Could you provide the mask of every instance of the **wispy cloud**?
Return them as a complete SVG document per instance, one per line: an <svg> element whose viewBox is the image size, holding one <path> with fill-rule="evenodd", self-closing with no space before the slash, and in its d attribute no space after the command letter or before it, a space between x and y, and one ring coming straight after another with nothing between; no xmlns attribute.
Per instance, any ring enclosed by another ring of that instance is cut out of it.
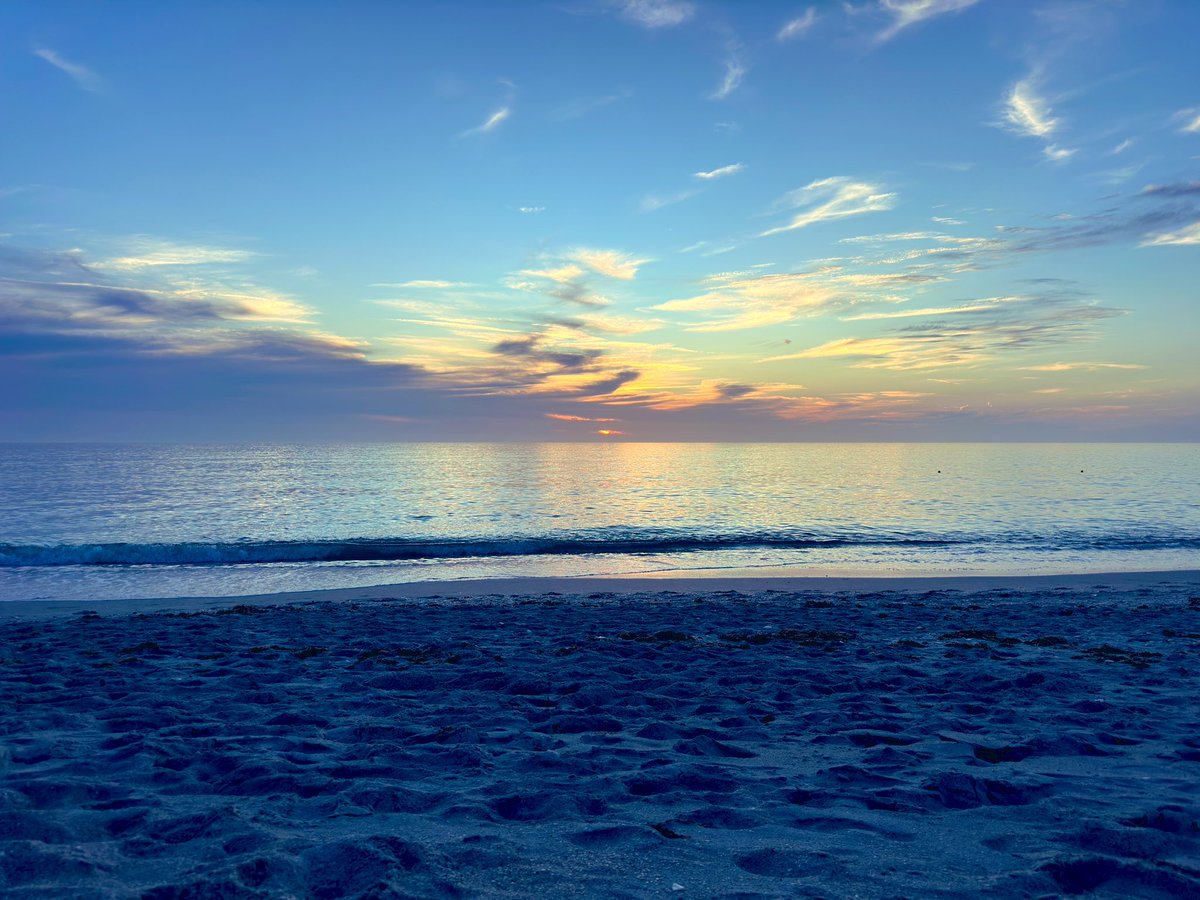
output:
<svg viewBox="0 0 1200 900"><path fill-rule="evenodd" d="M35 47L32 52L37 56L69 76L84 90L95 93L103 92L106 88L106 83L100 76L91 69L81 64L70 61L54 50L43 47Z"/></svg>
<svg viewBox="0 0 1200 900"><path fill-rule="evenodd" d="M1139 163L1115 169L1099 171L1090 176L1096 180L1104 184L1115 186L1122 184L1137 174L1145 165L1141 163Z"/></svg>
<svg viewBox="0 0 1200 900"><path fill-rule="evenodd" d="M1001 120L996 125L1018 136L1040 138L1047 142L1043 146L1043 156L1050 162L1063 163L1076 154L1077 150L1051 141L1050 137L1060 131L1062 120L1052 113L1049 103L1040 93L1036 74L1032 74L1013 85L1004 101Z"/></svg>
<svg viewBox="0 0 1200 900"><path fill-rule="evenodd" d="M545 211L547 207L541 206L522 206L517 209L521 214L539 214Z"/></svg>
<svg viewBox="0 0 1200 900"><path fill-rule="evenodd" d="M724 177L742 172L746 167L740 162L708 171L699 171L694 173L693 177L704 180L711 180Z"/></svg>
<svg viewBox="0 0 1200 900"><path fill-rule="evenodd" d="M133 243L133 253L93 263L96 268L128 271L164 267L203 266L217 264L243 262L256 256L254 252L237 249L189 245L138 237Z"/></svg>
<svg viewBox="0 0 1200 900"><path fill-rule="evenodd" d="M503 356L519 358L532 362L549 365L559 370L574 372L590 368L602 354L600 349L577 350L566 350L548 346L545 334L536 333L499 341L492 347L492 351Z"/></svg>
<svg viewBox="0 0 1200 900"><path fill-rule="evenodd" d="M515 290L543 293L557 300L583 307L595 308L609 305L612 300L590 287L588 272L620 281L629 281L635 278L639 268L651 260L615 250L590 248L575 248L565 252L543 256L544 267L524 269L516 273L517 277L509 279L508 286Z"/></svg>
<svg viewBox="0 0 1200 900"><path fill-rule="evenodd" d="M311 310L283 294L243 283L232 284L203 270L177 273L171 264L150 266L105 264L85 262L80 251L61 254L26 254L31 272L23 277L10 258L9 276L0 280L0 318L41 322L57 333L86 333L118 338L138 336L162 345L182 347L211 342L218 334L230 338L229 328L235 323L306 322L312 315ZM140 283L134 287L115 279L137 274ZM193 256L186 265L202 266Z"/></svg>
<svg viewBox="0 0 1200 900"><path fill-rule="evenodd" d="M1190 242L1194 225L1200 218L1200 182L1183 181L1149 186L1138 192L1126 195L1098 212L1055 217L1050 224L1024 225L996 225L991 233L979 236L917 231L843 238L839 243L869 247L863 254L843 261L846 266L907 266L911 271L946 277L986 268L1029 254L1119 244L1185 244ZM891 246L896 243L915 244L911 249Z"/></svg>
<svg viewBox="0 0 1200 900"><path fill-rule="evenodd" d="M809 7L803 14L788 21L781 27L776 36L779 42L784 42L802 37L812 28L818 19L818 15L815 7Z"/></svg>
<svg viewBox="0 0 1200 900"><path fill-rule="evenodd" d="M1200 179L1191 181L1162 184L1152 184L1145 186L1138 196L1153 197L1180 198L1194 198L1200 202Z"/></svg>
<svg viewBox="0 0 1200 900"><path fill-rule="evenodd" d="M546 279L560 284L572 281L583 275L585 271L578 265L571 264L551 268L541 269L531 269L521 270L520 274L526 276Z"/></svg>
<svg viewBox="0 0 1200 900"><path fill-rule="evenodd" d="M578 324L580 328L588 330L593 333L620 335L632 335L661 329L665 323L659 319L636 318L629 316L622 316L596 312L589 312L578 317Z"/></svg>
<svg viewBox="0 0 1200 900"><path fill-rule="evenodd" d="M1136 142L1136 138L1126 138L1114 147L1110 152L1111 155L1118 155L1131 148Z"/></svg>
<svg viewBox="0 0 1200 900"><path fill-rule="evenodd" d="M419 279L400 282L390 282L372 283L369 287L390 288L399 288L406 289L410 288L423 289L442 289L468 286L466 282L462 282L434 279Z"/></svg>
<svg viewBox="0 0 1200 900"><path fill-rule="evenodd" d="M1043 148L1043 155L1052 162L1063 162L1069 159L1077 153L1076 149L1062 147L1056 144L1049 144Z"/></svg>
<svg viewBox="0 0 1200 900"><path fill-rule="evenodd" d="M270 291L229 293L222 284L175 283L165 269L137 273L147 287L130 288L117 279L105 279L87 265L81 253L49 253L4 247L6 277L0 277L0 319L4 320L5 352L0 354L0 382L39 385L37 416L48 434L77 439L81 434L122 440L151 435L167 439L278 437L282 432L311 439L336 432L358 415L407 413L406 403L417 409L447 409L455 397L449 389L431 384L421 366L402 362L370 360L365 343L319 331L260 303ZM16 400L1 398L3 420L31 409L18 394Z"/></svg>
<svg viewBox="0 0 1200 900"><path fill-rule="evenodd" d="M648 258L639 258L624 252L608 249L576 248L567 255L597 273L619 280L632 280L636 275L640 267L652 261Z"/></svg>
<svg viewBox="0 0 1200 900"><path fill-rule="evenodd" d="M866 243L870 244L909 241L935 240L942 236L936 232L924 231L913 231L853 236L841 239L838 243L853 244Z"/></svg>
<svg viewBox="0 0 1200 900"><path fill-rule="evenodd" d="M931 394L901 390L866 392L848 392L822 396L806 393L802 385L786 383L747 383L723 379L705 379L693 387L684 390L632 393L628 402L641 404L653 411L675 413L691 410L703 411L724 410L731 414L766 414L782 420L821 423L840 421L891 422L919 419L924 411L912 405Z"/></svg>
<svg viewBox="0 0 1200 900"><path fill-rule="evenodd" d="M1046 137L1058 130L1060 120L1052 115L1046 100L1038 95L1035 79L1031 76L1016 83L1011 89L1004 103L1002 125L1014 133L1025 136Z"/></svg>
<svg viewBox="0 0 1200 900"><path fill-rule="evenodd" d="M565 103L550 114L550 118L555 121L563 122L581 118L592 112L630 98L634 94L629 90L625 90L618 93L598 96L578 98Z"/></svg>
<svg viewBox="0 0 1200 900"><path fill-rule="evenodd" d="M643 27L653 29L677 26L689 20L696 12L693 4L684 0L615 0L609 4L618 11L621 17L628 21Z"/></svg>
<svg viewBox="0 0 1200 900"><path fill-rule="evenodd" d="M545 413L545 417L559 421L570 422L593 423L613 423L619 421L619 419L608 417L590 417L566 414L549 413Z"/></svg>
<svg viewBox="0 0 1200 900"><path fill-rule="evenodd" d="M473 136L490 132L497 128L511 116L511 107L505 106L496 110L486 119L480 124L461 133L461 136L466 137Z"/></svg>
<svg viewBox="0 0 1200 900"><path fill-rule="evenodd" d="M976 4L980 0L880 0L878 9L892 19L890 24L876 35L876 41L882 43L890 40L902 31L925 20L938 16L962 11Z"/></svg>
<svg viewBox="0 0 1200 900"><path fill-rule="evenodd" d="M776 274L749 276L740 272L715 274L706 279L707 290L695 296L673 300L657 305L654 309L669 312L701 313L704 320L685 326L686 330L696 332L723 332L779 324L828 308L838 300L837 291L817 273Z"/></svg>
<svg viewBox="0 0 1200 900"><path fill-rule="evenodd" d="M1179 230L1157 234L1149 237L1143 242L1142 246L1165 246L1169 245L1188 246L1200 245L1200 220Z"/></svg>
<svg viewBox="0 0 1200 900"><path fill-rule="evenodd" d="M715 90L709 95L709 99L716 100L723 100L729 97L741 84L747 72L746 68L742 62L737 50L731 50L725 62L725 70L723 78Z"/></svg>
<svg viewBox="0 0 1200 900"><path fill-rule="evenodd" d="M1140 364L1115 363L1107 362L1057 362L1046 364L1020 367L1020 371L1049 372L1082 371L1092 371L1104 369L1129 370L1139 370L1149 368Z"/></svg>
<svg viewBox="0 0 1200 900"><path fill-rule="evenodd" d="M763 362L797 359L844 358L856 360L853 367L917 370L980 365L1002 354L1039 351L1051 347L1077 343L1094 339L1098 322L1121 315L1123 311L1084 300L1071 290L1050 293L1002 298L997 302L967 304L931 322L900 327L882 335L836 339L795 353L771 357Z"/></svg>
<svg viewBox="0 0 1200 900"><path fill-rule="evenodd" d="M759 236L767 236L812 225L823 221L891 209L896 205L897 194L884 191L880 186L864 182L859 182L843 176L838 176L815 181L801 189L790 192L781 199L777 206L803 208L788 224L764 231Z"/></svg>
<svg viewBox="0 0 1200 900"><path fill-rule="evenodd" d="M643 198L640 204L640 209L644 212L650 212L685 201L695 196L699 191L695 189L686 189L672 194L651 194Z"/></svg>
<svg viewBox="0 0 1200 900"><path fill-rule="evenodd" d="M1182 133L1200 133L1200 107L1195 107L1181 110L1172 117L1174 121L1180 123L1179 131Z"/></svg>
<svg viewBox="0 0 1200 900"><path fill-rule="evenodd" d="M906 309L883 312L863 313L844 317L843 321L858 321L881 320L975 313L992 310L1003 303L1021 299L1009 297L999 297L987 299L964 305L945 307Z"/></svg>

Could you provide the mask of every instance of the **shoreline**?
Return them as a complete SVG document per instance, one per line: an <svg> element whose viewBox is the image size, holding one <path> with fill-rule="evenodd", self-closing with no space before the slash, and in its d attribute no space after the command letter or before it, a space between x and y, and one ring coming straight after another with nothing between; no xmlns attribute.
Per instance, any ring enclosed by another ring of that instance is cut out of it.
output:
<svg viewBox="0 0 1200 900"><path fill-rule="evenodd" d="M1093 587L1126 590L1174 585L1200 585L1200 569L1044 575L961 575L897 576L733 575L724 570L690 570L686 576L670 572L634 575L518 577L415 582L259 594L101 600L30 600L0 601L0 622L68 617L92 611L108 615L211 610L240 606L272 606L362 600L468 599L495 596L541 597L548 594L577 595L599 592L616 594L663 593L697 594L783 592L848 593L857 594L890 591L956 591L965 592L1007 590L1030 592L1061 589L1082 591Z"/></svg>

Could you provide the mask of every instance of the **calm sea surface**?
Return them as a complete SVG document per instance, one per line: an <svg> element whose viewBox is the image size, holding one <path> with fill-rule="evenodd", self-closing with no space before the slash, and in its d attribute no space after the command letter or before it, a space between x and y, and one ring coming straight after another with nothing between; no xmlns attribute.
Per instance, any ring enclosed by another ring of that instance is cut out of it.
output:
<svg viewBox="0 0 1200 900"><path fill-rule="evenodd" d="M773 570L794 566L816 574L1041 573L1200 568L1200 444L401 444L216 446L0 444L0 599L150 597L252 593L436 579L516 575L604 574L721 568Z"/></svg>

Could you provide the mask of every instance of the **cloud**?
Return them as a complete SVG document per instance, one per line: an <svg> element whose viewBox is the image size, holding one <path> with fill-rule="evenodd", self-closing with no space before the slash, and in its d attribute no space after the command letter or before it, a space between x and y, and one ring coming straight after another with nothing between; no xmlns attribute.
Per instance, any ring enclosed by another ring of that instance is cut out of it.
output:
<svg viewBox="0 0 1200 900"><path fill-rule="evenodd" d="M1179 128L1180 133L1200 133L1200 107L1185 109L1179 111L1172 117L1173 121L1182 123Z"/></svg>
<svg viewBox="0 0 1200 900"><path fill-rule="evenodd" d="M462 132L461 136L465 137L477 135L490 132L498 127L511 116L511 111L510 107L506 106L498 109L494 112L483 122L479 125Z"/></svg>
<svg viewBox="0 0 1200 900"><path fill-rule="evenodd" d="M545 211L547 207L541 206L522 206L517 209L521 214L539 214Z"/></svg>
<svg viewBox="0 0 1200 900"><path fill-rule="evenodd" d="M663 327L665 323L660 319L647 319L616 315L605 313L593 312L578 316L579 327L594 332L618 335L633 335L657 330Z"/></svg>
<svg viewBox="0 0 1200 900"><path fill-rule="evenodd" d="M95 268L132 271L149 268L166 267L201 266L224 263L238 263L252 258L258 254L245 250L204 246L187 245L141 237L134 240L135 253L94 263Z"/></svg>
<svg viewBox="0 0 1200 900"><path fill-rule="evenodd" d="M677 26L689 20L694 15L695 9L693 4L684 0L617 0L609 5L616 8L620 16L627 21L649 29L665 28Z"/></svg>
<svg viewBox="0 0 1200 900"><path fill-rule="evenodd" d="M844 244L877 244L862 255L845 259L843 264L859 266L909 266L908 270L946 277L992 266L1025 254L1126 243L1145 245L1155 240L1163 244L1190 240L1192 224L1200 220L1200 182L1184 182L1148 186L1140 192L1119 197L1110 207L1088 214L1054 217L1051 224L995 226L994 233L982 236L921 232L861 236L841 239ZM901 251L887 245L896 241L928 244Z"/></svg>
<svg viewBox="0 0 1200 900"><path fill-rule="evenodd" d="M0 316L25 323L40 322L42 327L56 333L82 332L118 336L144 336L180 346L206 341L216 331L234 324L274 322L302 323L311 318L312 311L290 298L264 289L243 286L232 288L219 281L167 279L154 285L133 287L110 281L95 267L88 266L75 254L7 251L0 259L22 258L22 263L9 269L10 275L0 278Z"/></svg>
<svg viewBox="0 0 1200 900"><path fill-rule="evenodd" d="M943 307L908 309L884 312L864 313L844 317L843 321L858 321L895 319L944 315L965 314L993 310L1002 303L1021 299L1008 297L989 298L966 305Z"/></svg>
<svg viewBox="0 0 1200 900"><path fill-rule="evenodd" d="M1118 155L1129 149L1136 143L1136 139L1132 138L1126 138L1114 147L1110 152L1111 155Z"/></svg>
<svg viewBox="0 0 1200 900"><path fill-rule="evenodd" d="M747 71L736 52L731 52L725 63L725 70L723 78L715 90L709 95L709 99L716 100L723 100L730 96L742 83Z"/></svg>
<svg viewBox="0 0 1200 900"><path fill-rule="evenodd" d="M679 414L691 411L710 414L718 413L723 421L752 417L757 420L766 415L782 421L819 423L840 421L887 422L918 420L924 412L913 404L932 395L927 393L902 390L839 393L831 396L816 396L806 393L802 385L783 383L746 383L723 379L706 379L686 390L634 393L627 395L624 402L628 405L637 404L659 413Z"/></svg>
<svg viewBox="0 0 1200 900"><path fill-rule="evenodd" d="M839 357L857 360L855 368L884 368L896 370L919 370L984 364L1002 354L1025 353L1094 339L1098 322L1124 314L1121 310L1082 300L1071 290L1030 295L1001 298L1000 302L973 303L954 310L950 317L918 325L902 326L880 335L832 340L796 353L770 357L763 362Z"/></svg>
<svg viewBox="0 0 1200 900"><path fill-rule="evenodd" d="M552 120L562 122L580 118L594 111L625 100L633 96L633 91L625 90L618 93L591 97L578 98L570 101L559 107L549 115Z"/></svg>
<svg viewBox="0 0 1200 900"><path fill-rule="evenodd" d="M1090 177L1104 184L1115 186L1121 185L1137 174L1145 165L1141 163L1139 163L1115 169L1106 170L1093 173Z"/></svg>
<svg viewBox="0 0 1200 900"><path fill-rule="evenodd" d="M722 332L780 324L829 308L837 299L837 293L826 281L814 274L777 274L750 276L735 272L717 274L706 279L709 290L695 296L667 301L652 308L663 311L706 314L704 320L684 327L693 332Z"/></svg>
<svg viewBox="0 0 1200 900"><path fill-rule="evenodd" d="M562 301L588 307L600 307L608 305L611 301L605 296L592 292L584 280L574 279L546 292L551 296Z"/></svg>
<svg viewBox="0 0 1200 900"><path fill-rule="evenodd" d="M634 280L639 268L651 260L615 250L590 248L575 248L566 252L543 257L550 264L543 268L521 270L518 275L552 282L555 286L546 292L556 299L583 306L597 307L611 303L608 298L592 291L585 276L589 272L622 281ZM510 280L509 287L520 290L540 290L536 283Z"/></svg>
<svg viewBox="0 0 1200 900"><path fill-rule="evenodd" d="M443 289L467 286L467 283L433 279L420 279L401 282L394 282L372 283L369 287L396 288L435 289Z"/></svg>
<svg viewBox="0 0 1200 900"><path fill-rule="evenodd" d="M815 7L809 7L805 13L786 22L780 29L776 36L778 42L786 42L804 36L811 29L818 19L818 15Z"/></svg>
<svg viewBox="0 0 1200 900"><path fill-rule="evenodd" d="M475 396L565 398L582 401L612 398L624 385L640 379L644 371L662 367L652 359L655 353L671 350L670 345L652 345L599 337L589 333L593 326L592 317L540 316L516 333L512 328L502 330L475 321L450 318L422 323L445 328L452 337L416 337L407 335L390 340L405 351L409 359L438 374L455 389ZM535 414L541 418L548 412L563 415L556 410L541 409Z"/></svg>
<svg viewBox="0 0 1200 900"><path fill-rule="evenodd" d="M878 10L891 18L890 24L876 35L876 41L882 43L890 40L904 30L925 20L941 15L960 12L976 4L980 0L880 0Z"/></svg>
<svg viewBox="0 0 1200 900"><path fill-rule="evenodd" d="M592 291L584 277L585 271L577 265L566 265L554 269L538 270L525 270L520 274L547 279L555 284L544 291L547 295L561 301L587 307L600 307L608 305L611 301L606 297ZM537 289L532 284L530 288Z"/></svg>
<svg viewBox="0 0 1200 900"><path fill-rule="evenodd" d="M497 342L491 349L495 353L505 356L522 358L531 361L548 364L560 370L575 372L591 366L603 353L599 350L567 351L544 347L545 336L541 334L531 334L516 338L511 338Z"/></svg>
<svg viewBox="0 0 1200 900"><path fill-rule="evenodd" d="M767 236L804 227L824 221L872 212L891 210L895 205L898 196L894 193L884 192L880 186L864 182L857 182L847 177L839 176L814 181L805 187L785 195L776 206L807 207L801 212L796 214L788 224L764 231L759 236Z"/></svg>
<svg viewBox="0 0 1200 900"><path fill-rule="evenodd" d="M941 237L937 232L921 231L901 232L854 236L840 239L839 243L853 244L862 243L880 243L910 241L919 241L937 239Z"/></svg>
<svg viewBox="0 0 1200 900"><path fill-rule="evenodd" d="M1076 149L1063 148L1056 144L1050 144L1043 148L1043 155L1052 162L1063 162L1075 155Z"/></svg>
<svg viewBox="0 0 1200 900"><path fill-rule="evenodd" d="M685 201L697 195L698 191L694 189L687 189L671 194L651 194L643 198L640 204L641 212L653 212L659 209Z"/></svg>
<svg viewBox="0 0 1200 900"><path fill-rule="evenodd" d="M584 265L595 272L619 280L632 280L636 275L640 267L652 261L648 258L637 258L631 254L609 249L578 248L569 252L568 257Z"/></svg>
<svg viewBox="0 0 1200 900"><path fill-rule="evenodd" d="M542 278L562 284L572 282L584 274L584 270L579 265L569 264L553 268L521 270L520 274L532 277Z"/></svg>
<svg viewBox="0 0 1200 900"><path fill-rule="evenodd" d="M1162 233L1150 236L1142 242L1142 246L1165 246L1169 245L1190 246L1200 245L1200 221L1196 222L1176 231Z"/></svg>
<svg viewBox="0 0 1200 900"><path fill-rule="evenodd" d="M1017 228L1011 230L1012 237L997 243L995 249L1008 253L1017 253L1097 246L1128 240L1139 241L1143 246L1154 239L1184 235L1170 231L1181 226L1190 226L1200 215L1197 205L1185 192L1172 196L1166 189L1160 192L1135 195L1137 200L1154 199L1162 204L1146 212L1133 212L1121 207L1069 220L1066 224L1043 228Z"/></svg>
<svg viewBox="0 0 1200 900"><path fill-rule="evenodd" d="M1018 82L1012 87L1004 105L1002 126L1015 133L1023 136L1046 137L1056 131L1060 124L1060 120L1052 115L1046 101L1038 95L1033 75Z"/></svg>
<svg viewBox="0 0 1200 900"><path fill-rule="evenodd" d="M32 52L37 56L69 76L84 90L95 93L103 92L106 88L105 82L101 77L88 67L68 60L52 49L41 47L35 47Z"/></svg>
<svg viewBox="0 0 1200 900"><path fill-rule="evenodd" d="M635 381L641 377L641 372L628 369L615 372L581 386L577 392L597 396L605 396L614 394L626 385Z"/></svg>
<svg viewBox="0 0 1200 900"><path fill-rule="evenodd" d="M1159 185L1152 184L1147 186L1140 192L1142 196L1152 196L1178 198L1196 197L1200 200L1200 181L1189 181L1185 182L1178 182Z"/></svg>
<svg viewBox="0 0 1200 900"><path fill-rule="evenodd" d="M704 180L711 180L739 173L745 170L745 165L739 162L708 171L700 171L693 173L693 177Z"/></svg>
<svg viewBox="0 0 1200 900"><path fill-rule="evenodd" d="M1055 363L1020 367L1020 371L1050 372L1081 371L1092 371L1104 369L1131 370L1139 370L1149 368L1145 365L1102 362L1059 362Z"/></svg>
<svg viewBox="0 0 1200 900"><path fill-rule="evenodd" d="M544 413L545 417L559 421L572 422L605 423L613 423L621 420L607 417L590 417L566 414Z"/></svg>
<svg viewBox="0 0 1200 900"><path fill-rule="evenodd" d="M423 400L405 390L427 378L421 367L399 362L369 361L364 343L294 324L268 301L280 299L267 290L231 292L222 285L192 281L180 286L167 271L136 272L154 287L133 287L110 279L84 261L82 254L0 247L5 277L0 279L0 375L4 383L38 385L36 391L0 392L0 416L20 435L67 439L206 438L223 437L316 437L330 434L330 423L360 413L396 413L396 403L426 403L441 389L430 386Z"/></svg>

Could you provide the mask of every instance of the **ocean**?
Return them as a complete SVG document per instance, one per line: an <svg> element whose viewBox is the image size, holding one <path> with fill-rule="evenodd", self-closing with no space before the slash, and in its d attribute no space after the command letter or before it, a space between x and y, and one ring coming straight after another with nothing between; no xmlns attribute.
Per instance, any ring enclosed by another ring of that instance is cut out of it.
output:
<svg viewBox="0 0 1200 900"><path fill-rule="evenodd" d="M93 599L232 595L416 581L504 576L663 573L863 575L1040 574L1200 568L1200 444L1015 444L857 443L851 444L397 443L300 445L0 444L0 599Z"/></svg>

